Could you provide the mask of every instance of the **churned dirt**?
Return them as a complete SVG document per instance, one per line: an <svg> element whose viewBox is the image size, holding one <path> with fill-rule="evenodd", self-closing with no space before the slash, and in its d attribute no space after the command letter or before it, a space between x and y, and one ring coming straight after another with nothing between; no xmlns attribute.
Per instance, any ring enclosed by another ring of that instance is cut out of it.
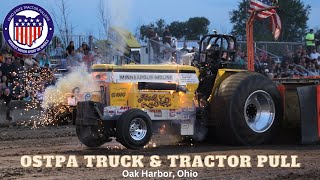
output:
<svg viewBox="0 0 320 180"><path fill-rule="evenodd" d="M175 143L175 138L168 135L155 135L149 148L137 151L125 149L115 140L100 147L95 149L90 149L81 144L77 138L75 132L75 127L71 126L51 127L41 127L36 129L32 129L28 126L8 127L4 126L0 128L0 179L123 179L122 172L125 170L139 170L139 168L125 168L121 167L115 168L86 168L83 159L83 155L144 155L146 160L153 155L160 155L163 160L163 165L159 168L151 168L147 161L145 169L177 172L179 170L192 170L198 173L198 177L193 179L295 179L320 179L320 145L307 146L297 145L279 145L252 147L236 147L205 143L199 144L183 144ZM250 155L253 159L258 155L276 155L299 155L298 162L302 164L300 168L273 168L269 167L259 168L255 167L255 160L252 161L253 167L249 168L232 168L228 167L222 168L215 167L211 168L169 168L169 161L165 159L167 155L199 155L203 156L210 155ZM76 155L78 160L79 168L48 168L44 167L38 168L23 168L20 163L20 159L24 155L63 155L65 156ZM153 180L158 178L149 178Z"/></svg>

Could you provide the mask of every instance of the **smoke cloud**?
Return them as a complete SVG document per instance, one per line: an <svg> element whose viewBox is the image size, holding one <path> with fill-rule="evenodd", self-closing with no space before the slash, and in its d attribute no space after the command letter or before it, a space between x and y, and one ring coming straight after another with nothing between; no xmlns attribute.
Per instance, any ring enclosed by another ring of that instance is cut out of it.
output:
<svg viewBox="0 0 320 180"><path fill-rule="evenodd" d="M111 24L117 26L125 27L130 20L130 12L132 4L132 0L107 0L108 6L112 20L111 18Z"/></svg>
<svg viewBox="0 0 320 180"><path fill-rule="evenodd" d="M56 105L57 106L61 104L66 104L68 96L71 94L73 89L77 87L81 88L80 89L80 93L82 92L86 92L99 91L99 86L92 76L92 75L87 72L86 68L83 64L82 66L74 68L72 72L61 78L60 78L55 86L51 86L46 89L44 94L42 106L45 109L51 108L51 107Z"/></svg>

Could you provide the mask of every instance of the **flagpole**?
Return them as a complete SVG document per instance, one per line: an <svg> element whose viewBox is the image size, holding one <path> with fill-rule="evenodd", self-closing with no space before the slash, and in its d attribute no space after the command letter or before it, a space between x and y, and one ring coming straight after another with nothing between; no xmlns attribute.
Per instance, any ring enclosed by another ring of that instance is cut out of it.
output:
<svg viewBox="0 0 320 180"><path fill-rule="evenodd" d="M247 50L247 68L248 70L253 72L255 71L254 64L254 47L253 42L254 44L253 29L254 21L257 14L257 13L268 10L275 9L279 8L279 6L271 6L273 7L264 8L256 10L252 10L246 24L246 32Z"/></svg>

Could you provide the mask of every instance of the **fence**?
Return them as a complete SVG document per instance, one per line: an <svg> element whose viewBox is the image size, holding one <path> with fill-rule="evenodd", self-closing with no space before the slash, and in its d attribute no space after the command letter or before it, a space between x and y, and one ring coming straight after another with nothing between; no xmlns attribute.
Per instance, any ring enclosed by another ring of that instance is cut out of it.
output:
<svg viewBox="0 0 320 180"><path fill-rule="evenodd" d="M255 52L258 52L260 49L273 54L277 56L282 56L287 52L294 52L299 46L303 46L304 44L300 42L274 42L260 41L258 42L254 42ZM238 43L238 47L242 50L244 51L247 49L247 45L246 41L239 41Z"/></svg>
<svg viewBox="0 0 320 180"><path fill-rule="evenodd" d="M266 51L269 55L274 56L280 56L280 57L286 52L291 51L289 52L294 52L299 46L303 46L304 44L305 43L297 42L274 42L260 41L258 42L254 42L255 52L264 51ZM178 41L178 45L177 48L180 49L182 48L184 43L186 43L186 44L189 49L193 47L197 47L199 46L198 42L200 41L198 40L187 40L183 41ZM247 42L245 41L238 41L238 48L243 51L246 51L247 47Z"/></svg>

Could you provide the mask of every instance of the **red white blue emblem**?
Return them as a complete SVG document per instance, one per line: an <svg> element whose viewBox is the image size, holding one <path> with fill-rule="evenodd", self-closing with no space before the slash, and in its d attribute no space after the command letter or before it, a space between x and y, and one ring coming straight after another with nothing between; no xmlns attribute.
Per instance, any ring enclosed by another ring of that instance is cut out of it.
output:
<svg viewBox="0 0 320 180"><path fill-rule="evenodd" d="M47 11L41 7L37 5L33 4L23 4L16 7L9 12L4 21L3 26L3 34L7 44L14 50L22 54L34 54L44 50L47 45L51 42L54 32L54 28L53 21Z"/></svg>

